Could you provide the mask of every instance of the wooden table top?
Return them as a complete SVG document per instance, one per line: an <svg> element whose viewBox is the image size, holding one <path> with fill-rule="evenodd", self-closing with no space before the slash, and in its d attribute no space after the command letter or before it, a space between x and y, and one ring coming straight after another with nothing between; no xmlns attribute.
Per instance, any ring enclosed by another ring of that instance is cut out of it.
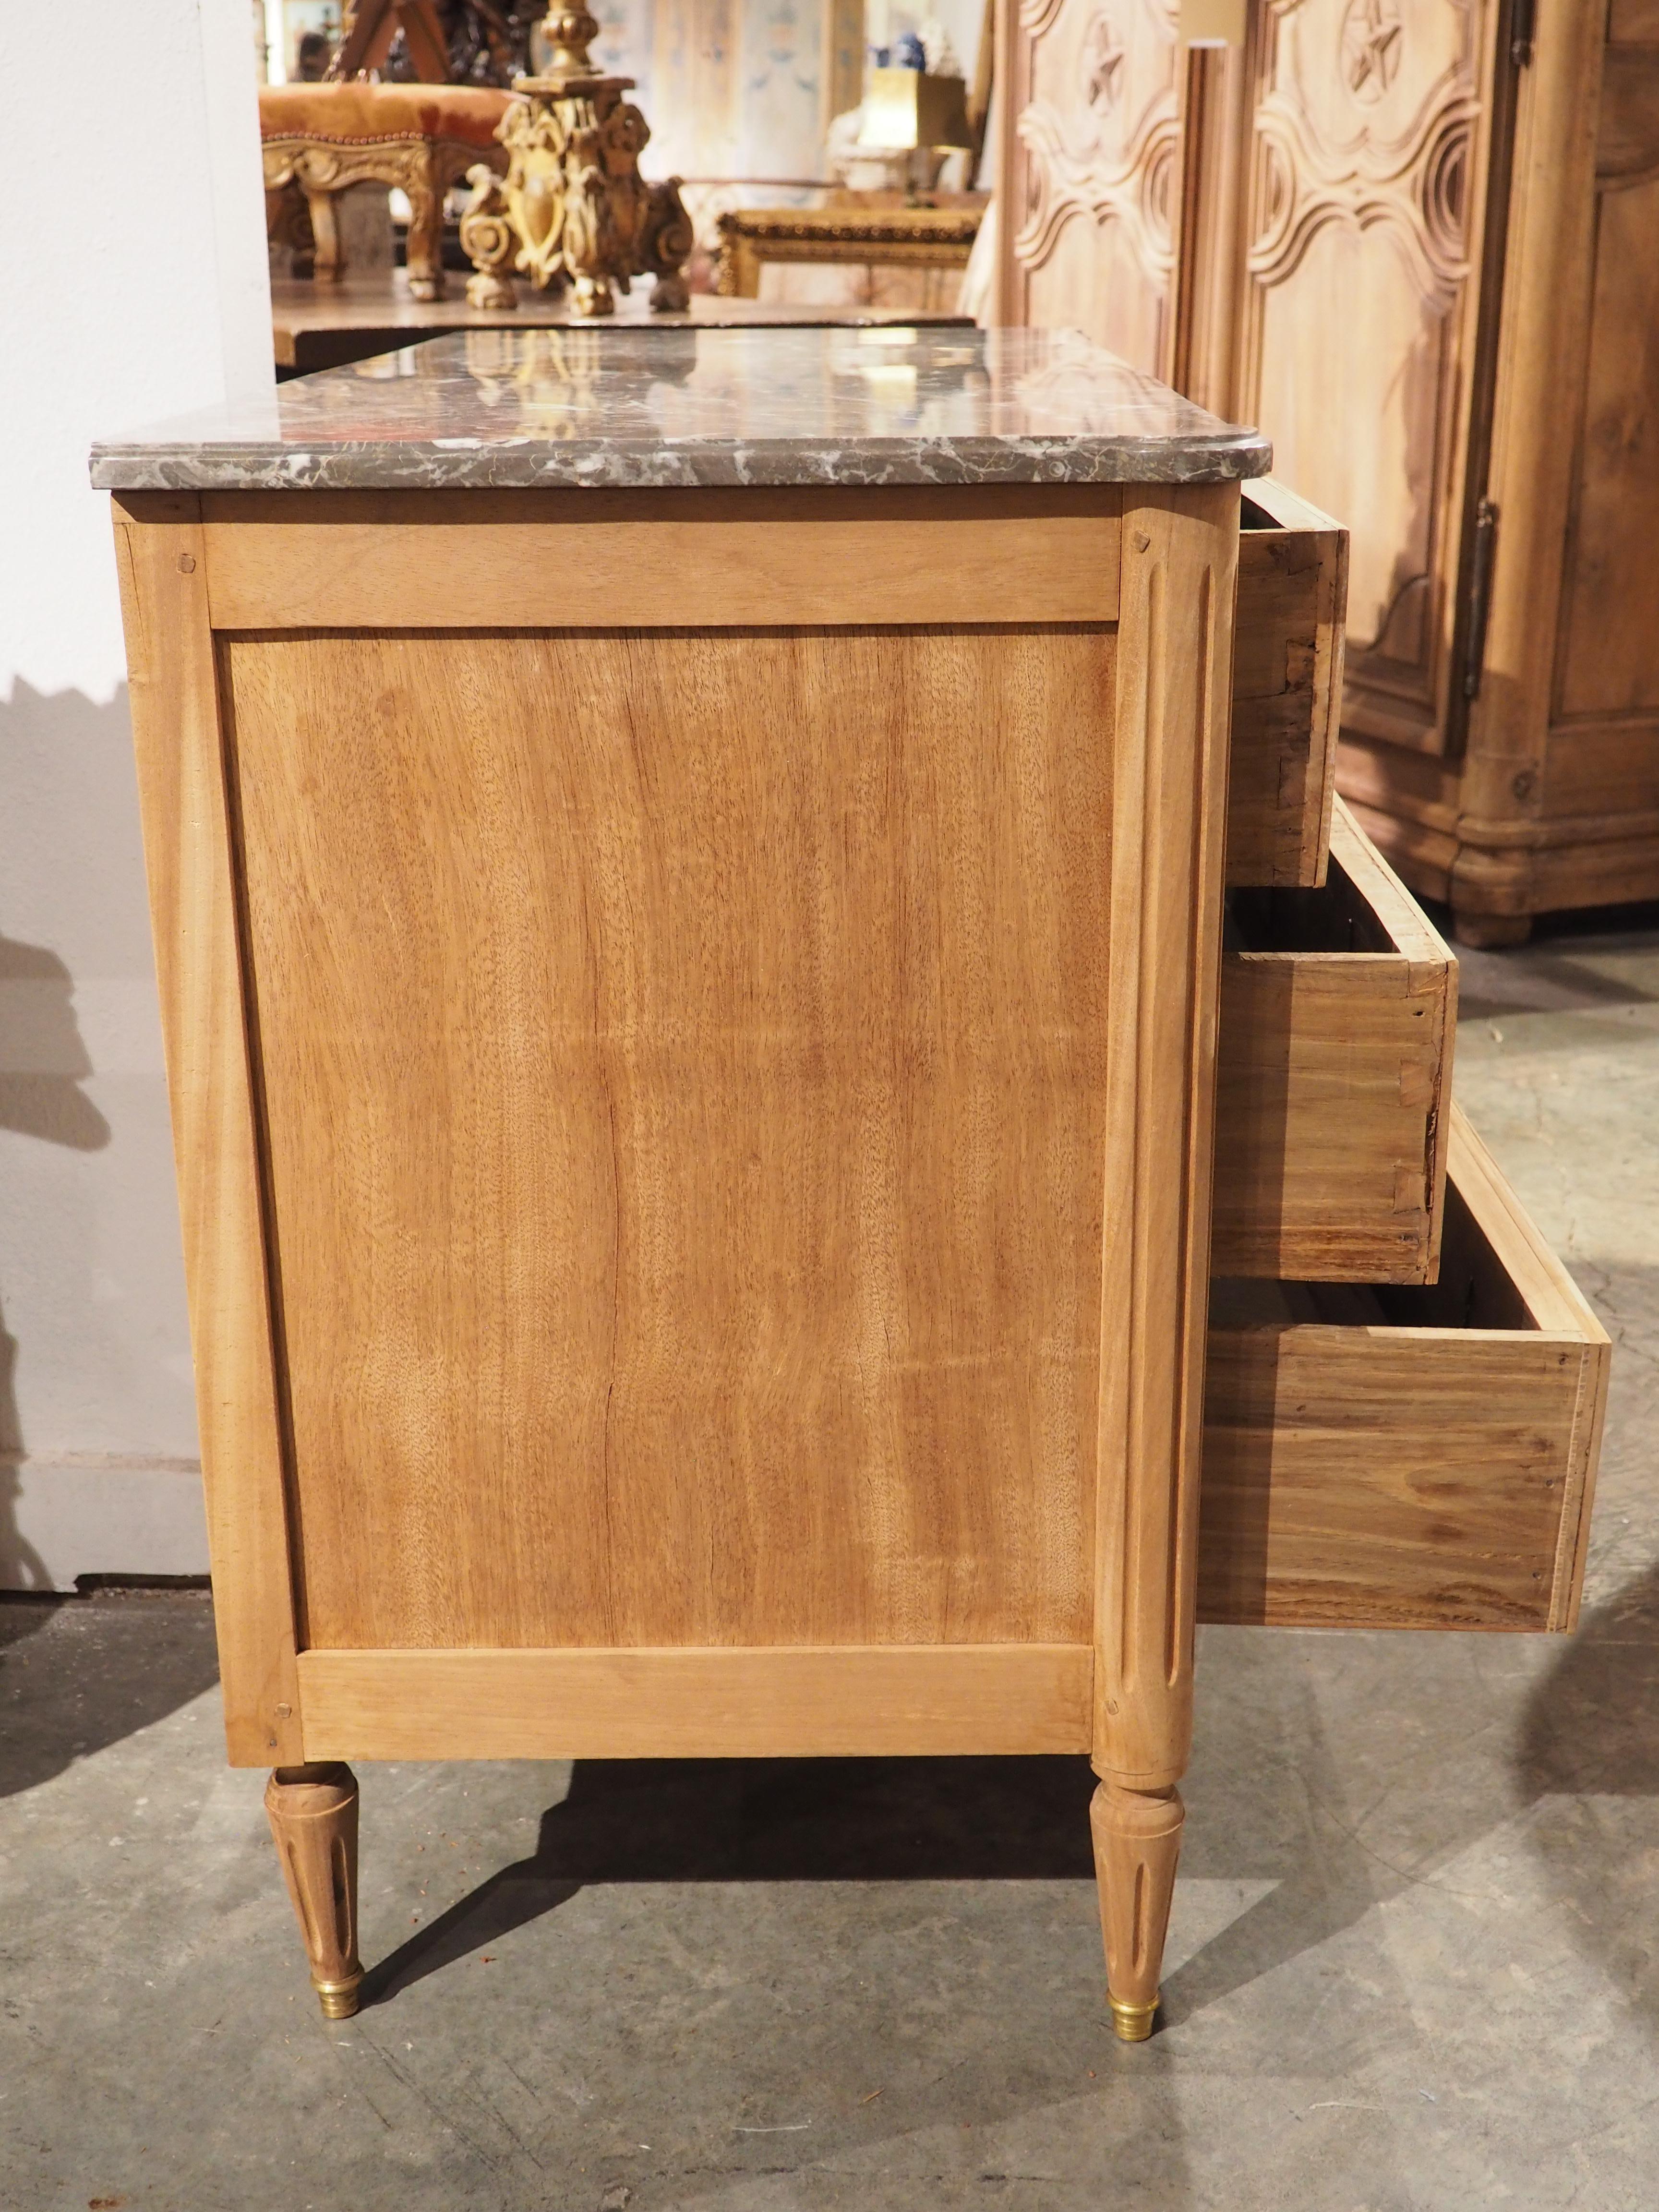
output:
<svg viewBox="0 0 1659 2212"><path fill-rule="evenodd" d="M525 328L586 324L571 307L568 295L543 294L522 286L517 310L473 308L465 298L465 276L448 271L452 295L436 302L417 301L409 295L405 271L380 270L331 284L296 280L275 281L271 286L274 354L280 378L349 364L449 332L476 328ZM845 325L858 326L970 324L973 318L952 312L816 304L778 303L696 294L684 313L652 314L643 287L617 300L616 314L596 325L710 328Z"/></svg>

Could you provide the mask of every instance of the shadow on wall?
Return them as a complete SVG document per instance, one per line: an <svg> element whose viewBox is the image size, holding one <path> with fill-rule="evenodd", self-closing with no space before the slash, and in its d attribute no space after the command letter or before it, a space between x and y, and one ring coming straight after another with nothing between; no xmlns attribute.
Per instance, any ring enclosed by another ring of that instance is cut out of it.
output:
<svg viewBox="0 0 1659 2212"><path fill-rule="evenodd" d="M77 1028L73 1002L74 981L63 960L50 950L0 936L0 1003L5 1009L4 1033L0 1037L0 1127L86 1152L101 1149L111 1142L111 1126L80 1085L94 1070Z"/></svg>
<svg viewBox="0 0 1659 2212"><path fill-rule="evenodd" d="M51 950L0 936L0 1002L6 1012L0 1039L0 1128L83 1152L100 1150L111 1141L111 1126L81 1085L94 1069L75 1020L73 978L63 960ZM26 1455L15 1390L17 1343L0 1322L0 1581L10 1588L47 1589L52 1586L48 1571L17 1526L18 1469Z"/></svg>

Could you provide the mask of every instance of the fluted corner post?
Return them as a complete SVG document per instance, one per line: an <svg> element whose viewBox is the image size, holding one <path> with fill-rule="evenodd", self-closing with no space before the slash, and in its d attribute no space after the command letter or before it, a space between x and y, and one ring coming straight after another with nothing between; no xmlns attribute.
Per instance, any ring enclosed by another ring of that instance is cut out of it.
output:
<svg viewBox="0 0 1659 2212"><path fill-rule="evenodd" d="M1229 709L1239 495L1231 485L1139 489L1125 495L1116 690L1099 1450L1096 1553L1094 1765L1101 1783L1091 1809L1114 2027L1126 2041L1151 2034L1183 1814L1177 1787L1191 1747L1196 1536L1200 1455Z"/></svg>
<svg viewBox="0 0 1659 2212"><path fill-rule="evenodd" d="M272 1772L264 1800L289 1895L307 1948L313 1982L325 2018L338 2020L356 2013L363 1972L356 1948L359 1787L350 1768L342 1763L325 1763L278 1768Z"/></svg>

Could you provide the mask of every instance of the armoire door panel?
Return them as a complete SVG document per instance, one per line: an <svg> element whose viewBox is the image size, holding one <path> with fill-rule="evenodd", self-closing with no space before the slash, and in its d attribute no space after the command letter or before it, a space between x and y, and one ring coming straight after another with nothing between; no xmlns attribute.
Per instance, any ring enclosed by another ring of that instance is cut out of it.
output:
<svg viewBox="0 0 1659 2212"><path fill-rule="evenodd" d="M1255 137L1239 410L1274 440L1276 472L1352 527L1346 718L1395 742L1432 744L1446 684L1456 573L1462 450L1468 412L1467 354L1478 302L1472 276L1482 45L1491 0L1271 0L1256 14Z"/></svg>
<svg viewBox="0 0 1659 2212"><path fill-rule="evenodd" d="M1179 140L1177 9L1166 0L1025 0L1012 25L1007 82L1014 125L1006 140L1004 197L1011 223L1008 313L1019 323L1076 327L1149 374L1161 371L1170 343L1175 252L1171 223Z"/></svg>
<svg viewBox="0 0 1659 2212"><path fill-rule="evenodd" d="M1648 535L1659 499L1659 46L1612 46L1606 57L1598 148L1594 289L1584 405L1564 612L1558 713L1565 718L1659 713L1659 570Z"/></svg>
<svg viewBox="0 0 1659 2212"><path fill-rule="evenodd" d="M1429 641L1429 574L1434 552L1436 435L1442 394L1450 380L1444 326L1422 318L1420 289L1403 252L1377 250L1377 241L1346 222L1330 222L1310 237L1295 276L1280 285L1262 319L1261 376L1264 410L1273 419L1275 470L1306 496L1353 520L1349 583L1350 654L1389 660L1407 672L1425 666ZM1333 334L1341 332L1343 404L1333 405Z"/></svg>

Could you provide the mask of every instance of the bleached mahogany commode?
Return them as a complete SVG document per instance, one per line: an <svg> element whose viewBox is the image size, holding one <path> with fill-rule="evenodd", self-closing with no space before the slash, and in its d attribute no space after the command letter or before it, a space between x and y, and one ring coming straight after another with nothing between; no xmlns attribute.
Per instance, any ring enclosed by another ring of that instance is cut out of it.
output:
<svg viewBox="0 0 1659 2212"><path fill-rule="evenodd" d="M1111 2009L1121 2035L1150 2032L1182 1813L1205 1453L1207 1617L1557 1626L1572 1615L1602 1358L1594 1327L1468 1138L1452 1144L1454 1287L1422 1327L1345 1327L1303 1297L1224 1306L1206 1444L1204 1372L1224 878L1282 890L1238 916L1221 1015L1229 1129L1216 1221L1225 1268L1422 1285L1439 1266L1451 963L1349 823L1325 891L1343 534L1258 483L1263 446L1079 343L1031 332L826 331L495 334L436 341L383 380L343 370L287 386L270 404L99 449L115 514L185 1237L230 1757L275 1768L267 1801L325 2010L356 2004L355 1758L1090 1753ZM1334 902L1337 935L1289 926L1273 900Z"/></svg>

